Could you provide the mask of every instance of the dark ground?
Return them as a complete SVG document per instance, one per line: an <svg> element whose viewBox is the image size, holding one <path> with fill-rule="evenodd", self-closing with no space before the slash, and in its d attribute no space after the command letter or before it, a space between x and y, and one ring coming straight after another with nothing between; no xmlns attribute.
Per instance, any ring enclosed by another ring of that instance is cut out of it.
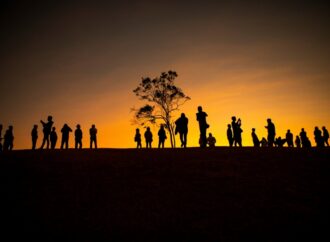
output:
<svg viewBox="0 0 330 242"><path fill-rule="evenodd" d="M330 235L329 199L330 195L330 149L292 149L286 148L262 149L245 148L237 149L226 148L204 149L190 148L186 149L143 150L123 149L32 151L16 151L0 155L1 198L0 217L2 221L0 237L1 241L16 241L20 236L27 239L23 241L101 241L276 241L329 241Z"/></svg>

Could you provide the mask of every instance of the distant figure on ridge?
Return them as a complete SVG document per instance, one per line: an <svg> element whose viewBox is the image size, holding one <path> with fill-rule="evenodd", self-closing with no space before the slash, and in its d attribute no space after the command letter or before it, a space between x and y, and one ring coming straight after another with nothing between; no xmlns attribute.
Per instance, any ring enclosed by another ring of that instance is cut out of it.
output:
<svg viewBox="0 0 330 242"><path fill-rule="evenodd" d="M182 113L180 117L175 122L176 126L175 130L175 134L179 133L180 136L181 146L182 147L186 148L187 142L188 124L188 117L187 119L184 113Z"/></svg>
<svg viewBox="0 0 330 242"><path fill-rule="evenodd" d="M40 149L44 149L43 148L46 142L46 148L49 149L49 137L52 127L52 126L54 122L52 120L52 116L48 116L47 121L47 123L43 122L45 121L40 120L41 124L42 122L43 128L43 135L44 135L41 147L40 148Z"/></svg>
<svg viewBox="0 0 330 242"><path fill-rule="evenodd" d="M274 122L273 124L270 118L268 118L267 121L268 125L264 127L267 129L268 133L268 138L267 136L268 142L268 147L273 147L275 139L276 132L275 131L275 127Z"/></svg>
<svg viewBox="0 0 330 242"><path fill-rule="evenodd" d="M260 142L255 132L255 128L252 128L252 133L251 134L254 146L255 147L260 147Z"/></svg>
<svg viewBox="0 0 330 242"><path fill-rule="evenodd" d="M82 141L83 135L80 124L79 123L76 127L75 134L75 149L82 149Z"/></svg>
<svg viewBox="0 0 330 242"><path fill-rule="evenodd" d="M280 137L276 138L274 143L276 147L284 147L282 146L286 143L286 139L283 139L279 136Z"/></svg>
<svg viewBox="0 0 330 242"><path fill-rule="evenodd" d="M145 139L146 143L146 148L152 148L152 144L153 138L152 132L150 131L150 127L147 127L147 129L144 134Z"/></svg>
<svg viewBox="0 0 330 242"><path fill-rule="evenodd" d="M209 147L215 147L216 141L215 137L211 135L213 134L211 133L209 133L209 136L207 138L207 143Z"/></svg>
<svg viewBox="0 0 330 242"><path fill-rule="evenodd" d="M93 146L93 142L96 150L97 148L97 130L94 124L93 124L89 131L90 135L90 148L91 150Z"/></svg>
<svg viewBox="0 0 330 242"><path fill-rule="evenodd" d="M51 149L55 149L58 137L56 132L56 128L54 127L53 127L51 133L50 132L50 137Z"/></svg>
<svg viewBox="0 0 330 242"><path fill-rule="evenodd" d="M261 141L261 147L267 147L268 146L268 142L264 136Z"/></svg>
<svg viewBox="0 0 330 242"><path fill-rule="evenodd" d="M294 147L293 142L293 135L290 130L291 129L287 130L286 136L286 140L288 147Z"/></svg>
<svg viewBox="0 0 330 242"><path fill-rule="evenodd" d="M301 148L301 141L298 135L297 135L295 140L295 144L297 148Z"/></svg>
<svg viewBox="0 0 330 242"><path fill-rule="evenodd" d="M307 134L305 130L303 129L305 128L302 128L300 134L301 144L302 142L302 148L309 148L311 147L311 143L308 137L307 138Z"/></svg>
<svg viewBox="0 0 330 242"><path fill-rule="evenodd" d="M234 146L233 145L234 140L233 135L232 129L230 124L228 124L227 127L228 127L227 130L227 137L229 144L230 147Z"/></svg>
<svg viewBox="0 0 330 242"><path fill-rule="evenodd" d="M236 116L233 116L232 118L232 122L231 124L233 132L233 137L234 145L236 148L237 144L239 147L242 147L242 140L241 133L244 131L241 128L241 121L240 117L236 122Z"/></svg>
<svg viewBox="0 0 330 242"><path fill-rule="evenodd" d="M205 148L207 144L207 138L206 136L207 128L209 128L209 126L206 121L206 117L209 116L203 111L201 106L199 106L198 109L198 113L196 115L197 121L199 122L200 136L200 146L201 148Z"/></svg>
<svg viewBox="0 0 330 242"><path fill-rule="evenodd" d="M325 126L322 127L323 132L323 136L324 142L326 145L327 146L329 146L328 139L329 141L329 133Z"/></svg>
<svg viewBox="0 0 330 242"><path fill-rule="evenodd" d="M1 152L3 148L2 145L2 132L3 126L4 125L0 124L0 152Z"/></svg>
<svg viewBox="0 0 330 242"><path fill-rule="evenodd" d="M69 133L72 132L72 129L66 124L65 123L61 130L62 134L61 147L61 149L63 149L65 145L65 149L68 149L69 147Z"/></svg>
<svg viewBox="0 0 330 242"><path fill-rule="evenodd" d="M317 147L324 147L324 139L323 139L321 130L317 127L315 127L314 132L314 137L316 144Z"/></svg>
<svg viewBox="0 0 330 242"><path fill-rule="evenodd" d="M164 147L164 143L166 139L167 138L165 128L164 130L164 126L162 123L158 132L159 140L158 148L162 147L163 149Z"/></svg>
<svg viewBox="0 0 330 242"><path fill-rule="evenodd" d="M13 148L13 142L14 138L13 133L13 126L10 125L6 131L4 136L4 140L3 149L5 151L10 150L10 152Z"/></svg>
<svg viewBox="0 0 330 242"><path fill-rule="evenodd" d="M137 148L142 148L141 140L141 136L140 131L137 127L135 135L134 140L137 144Z"/></svg>
<svg viewBox="0 0 330 242"><path fill-rule="evenodd" d="M38 137L38 130L37 132L38 125L34 125L32 131L31 130L32 145L32 150L35 150L36 149L36 145Z"/></svg>

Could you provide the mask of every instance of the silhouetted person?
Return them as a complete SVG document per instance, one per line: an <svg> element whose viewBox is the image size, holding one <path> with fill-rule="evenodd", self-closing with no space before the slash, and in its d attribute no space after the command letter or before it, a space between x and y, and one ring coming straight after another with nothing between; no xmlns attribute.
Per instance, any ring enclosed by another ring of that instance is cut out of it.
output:
<svg viewBox="0 0 330 242"><path fill-rule="evenodd" d="M267 147L268 145L268 141L264 138L266 137L263 137L260 143L261 143L261 147Z"/></svg>
<svg viewBox="0 0 330 242"><path fill-rule="evenodd" d="M31 130L32 145L32 150L35 150L36 149L36 145L38 137L38 130L37 132L38 125L34 125L32 131Z"/></svg>
<svg viewBox="0 0 330 242"><path fill-rule="evenodd" d="M207 138L207 143L209 147L215 147L216 141L215 137L211 135L213 134L211 133L209 133L209 136Z"/></svg>
<svg viewBox="0 0 330 242"><path fill-rule="evenodd" d="M328 139L329 141L329 133L325 126L322 127L323 134L324 144L325 142L326 146L329 146Z"/></svg>
<svg viewBox="0 0 330 242"><path fill-rule="evenodd" d="M13 148L13 143L14 139L13 132L13 126L10 125L6 131L4 136L4 140L3 149L5 151L14 149Z"/></svg>
<svg viewBox="0 0 330 242"><path fill-rule="evenodd" d="M61 149L63 149L65 145L65 150L66 149L70 148L69 147L69 133L73 131L72 130L67 124L64 124L63 128L61 129L62 135L61 145Z"/></svg>
<svg viewBox="0 0 330 242"><path fill-rule="evenodd" d="M276 132L275 131L275 127L274 122L273 124L270 118L268 118L267 121L268 125L264 127L267 129L268 133L268 138L267 136L268 142L268 147L273 147L275 139Z"/></svg>
<svg viewBox="0 0 330 242"><path fill-rule="evenodd" d="M277 137L275 141L274 140L275 146L280 147L284 147L282 146L286 143L286 139L282 139L279 135L278 139Z"/></svg>
<svg viewBox="0 0 330 242"><path fill-rule="evenodd" d="M1 152L3 148L2 145L2 132L3 126L4 125L0 124L0 152Z"/></svg>
<svg viewBox="0 0 330 242"><path fill-rule="evenodd" d="M286 140L288 147L294 147L293 142L293 135L290 130L291 129L287 130L286 136Z"/></svg>
<svg viewBox="0 0 330 242"><path fill-rule="evenodd" d="M301 148L301 141L298 135L297 135L295 140L295 144L297 148Z"/></svg>
<svg viewBox="0 0 330 242"><path fill-rule="evenodd" d="M164 143L167 137L166 134L164 127L164 125L162 124L158 132L159 140L158 148L162 147L163 149L164 147Z"/></svg>
<svg viewBox="0 0 330 242"><path fill-rule="evenodd" d="M324 147L324 139L323 139L321 130L317 127L315 127L314 132L314 137L316 144L317 147Z"/></svg>
<svg viewBox="0 0 330 242"><path fill-rule="evenodd" d="M144 134L145 139L146 143L146 148L152 148L152 144L153 138L152 132L151 132L149 127L147 127L147 129Z"/></svg>
<svg viewBox="0 0 330 242"><path fill-rule="evenodd" d="M227 137L229 144L230 147L234 146L233 145L234 140L233 135L232 129L230 124L228 124L227 127L228 127L227 130Z"/></svg>
<svg viewBox="0 0 330 242"><path fill-rule="evenodd" d="M75 149L82 149L82 142L83 134L81 128L82 127L78 124L76 127L75 134Z"/></svg>
<svg viewBox="0 0 330 242"><path fill-rule="evenodd" d="M187 119L184 113L182 113L180 117L175 122L176 126L175 130L175 134L179 133L180 136L181 146L182 147L186 148L187 142L188 124L188 117Z"/></svg>
<svg viewBox="0 0 330 242"><path fill-rule="evenodd" d="M41 147L40 148L40 149L44 149L43 148L46 142L46 146L48 150L49 146L49 137L52 127L53 123L52 118L52 116L48 116L47 121L47 123L43 122L45 121L40 120L41 124L42 122L43 128L43 135L44 135Z"/></svg>
<svg viewBox="0 0 330 242"><path fill-rule="evenodd" d="M234 115L232 118L232 122L231 124L233 132L233 136L234 144L235 148L238 144L239 147L242 147L242 140L241 133L244 131L241 128L241 121L240 117L236 122L236 118Z"/></svg>
<svg viewBox="0 0 330 242"><path fill-rule="evenodd" d="M255 147L260 147L260 142L255 132L255 128L252 128L252 133L251 134L254 146Z"/></svg>
<svg viewBox="0 0 330 242"><path fill-rule="evenodd" d="M137 142L137 148L142 148L141 140L141 136L140 131L137 127L135 137L134 136L134 141Z"/></svg>
<svg viewBox="0 0 330 242"><path fill-rule="evenodd" d="M54 127L53 127L51 133L50 132L50 137L51 149L55 149L58 137L56 132L56 128Z"/></svg>
<svg viewBox="0 0 330 242"><path fill-rule="evenodd" d="M90 135L90 147L92 150L93 144L93 142L96 150L97 148L97 130L94 124L93 124L89 131Z"/></svg>
<svg viewBox="0 0 330 242"><path fill-rule="evenodd" d="M206 136L207 128L209 128L209 126L206 121L206 117L209 116L204 112L203 111L201 106L199 106L198 109L198 113L196 115L197 121L199 122L200 136L200 147L205 148L207 143L207 138Z"/></svg>
<svg viewBox="0 0 330 242"><path fill-rule="evenodd" d="M311 147L311 143L308 137L307 138L307 134L305 130L303 129L305 128L302 128L300 134L301 143L303 148L309 148Z"/></svg>

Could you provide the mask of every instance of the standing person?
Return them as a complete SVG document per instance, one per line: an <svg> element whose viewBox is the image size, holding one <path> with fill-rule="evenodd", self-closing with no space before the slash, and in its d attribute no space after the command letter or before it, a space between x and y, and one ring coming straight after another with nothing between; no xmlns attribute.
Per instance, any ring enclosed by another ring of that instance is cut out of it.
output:
<svg viewBox="0 0 330 242"><path fill-rule="evenodd" d="M32 145L32 150L35 150L38 137L38 130L37 132L38 125L34 125L32 131L31 130Z"/></svg>
<svg viewBox="0 0 330 242"><path fill-rule="evenodd" d="M241 121L240 117L236 122L236 118L234 115L232 118L232 123L233 137L234 146L236 147L238 145L240 147L242 147L242 140L241 133L244 131L241 128Z"/></svg>
<svg viewBox="0 0 330 242"><path fill-rule="evenodd" d="M13 142L14 138L13 133L13 126L10 125L6 131L4 137L4 141L3 150L5 151L14 149L13 148Z"/></svg>
<svg viewBox="0 0 330 242"><path fill-rule="evenodd" d="M209 136L207 138L207 143L209 147L215 147L216 141L215 137L211 134L213 133L209 133Z"/></svg>
<svg viewBox="0 0 330 242"><path fill-rule="evenodd" d="M234 140L233 135L232 129L230 124L228 124L227 127L228 127L227 130L227 137L229 144L230 147L234 146L233 145Z"/></svg>
<svg viewBox="0 0 330 242"><path fill-rule="evenodd" d="M82 141L83 135L80 124L79 123L76 127L75 134L75 149L82 149Z"/></svg>
<svg viewBox="0 0 330 242"><path fill-rule="evenodd" d="M46 146L48 150L49 146L49 137L53 123L52 118L52 116L48 116L47 121L47 123L41 120L39 121L42 123L43 127L43 133L44 135L41 147L40 148L40 149L44 149L43 148L46 142Z"/></svg>
<svg viewBox="0 0 330 242"><path fill-rule="evenodd" d="M90 133L90 147L92 150L93 144L93 142L96 150L97 148L97 130L94 124L93 124L89 131Z"/></svg>
<svg viewBox="0 0 330 242"><path fill-rule="evenodd" d="M317 145L317 147L324 147L324 139L323 139L321 130L317 127L315 127L314 132L314 138Z"/></svg>
<svg viewBox="0 0 330 242"><path fill-rule="evenodd" d="M322 127L323 134L323 138L324 142L326 145L327 146L329 146L328 139L329 141L329 133L325 126Z"/></svg>
<svg viewBox="0 0 330 242"><path fill-rule="evenodd" d="M293 142L293 135L290 130L291 129L287 130L286 136L286 140L288 147L294 147Z"/></svg>
<svg viewBox="0 0 330 242"><path fill-rule="evenodd" d="M201 106L199 106L198 109L198 113L196 115L197 121L199 122L200 136L200 146L201 148L205 148L207 143L207 138L206 136L207 128L209 128L209 126L206 121L207 113L206 113L203 111Z"/></svg>
<svg viewBox="0 0 330 242"><path fill-rule="evenodd" d="M297 135L295 140L295 144L297 148L301 148L301 141L298 135Z"/></svg>
<svg viewBox="0 0 330 242"><path fill-rule="evenodd" d="M146 148L152 148L152 140L153 142L152 136L152 132L151 132L149 127L147 127L147 129L144 134L145 139L146 143Z"/></svg>
<svg viewBox="0 0 330 242"><path fill-rule="evenodd" d="M311 143L308 137L307 138L307 134L305 130L303 129L305 128L302 128L300 134L301 143L303 148L307 148L311 147Z"/></svg>
<svg viewBox="0 0 330 242"><path fill-rule="evenodd" d="M268 142L268 147L273 147L275 139L276 132L275 130L275 126L271 119L269 118L268 117L267 122L268 125L264 127L267 129L268 133L268 138L267 136Z"/></svg>
<svg viewBox="0 0 330 242"><path fill-rule="evenodd" d="M61 149L63 149L65 145L65 150L66 149L70 148L69 147L69 133L73 131L72 130L67 124L64 124L63 128L61 129L62 135L61 145Z"/></svg>
<svg viewBox="0 0 330 242"><path fill-rule="evenodd" d="M260 142L255 132L255 128L252 128L252 133L251 133L254 146L255 147L260 147Z"/></svg>
<svg viewBox="0 0 330 242"><path fill-rule="evenodd" d="M164 147L164 143L166 139L167 138L165 128L164 130L164 126L163 123L160 127L159 132L158 130L159 141L158 148L162 147L163 149Z"/></svg>
<svg viewBox="0 0 330 242"><path fill-rule="evenodd" d="M0 152L1 152L3 147L2 146L2 132L3 126L4 125L0 124Z"/></svg>
<svg viewBox="0 0 330 242"><path fill-rule="evenodd" d="M180 136L181 146L182 147L186 148L187 142L188 124L188 117L187 119L184 113L182 113L180 117L175 122L176 126L175 130L175 134L179 133Z"/></svg>
<svg viewBox="0 0 330 242"><path fill-rule="evenodd" d="M141 136L140 131L137 127L135 137L134 136L134 141L137 142L137 148L142 148L141 140Z"/></svg>
<svg viewBox="0 0 330 242"><path fill-rule="evenodd" d="M58 137L56 132L56 128L54 127L53 127L51 133L50 132L50 137L51 149L55 149Z"/></svg>

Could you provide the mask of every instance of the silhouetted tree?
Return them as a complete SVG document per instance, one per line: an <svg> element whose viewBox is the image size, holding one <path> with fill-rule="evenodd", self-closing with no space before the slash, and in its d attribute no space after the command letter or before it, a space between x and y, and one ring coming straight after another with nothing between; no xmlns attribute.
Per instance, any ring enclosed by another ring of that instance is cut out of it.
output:
<svg viewBox="0 0 330 242"><path fill-rule="evenodd" d="M191 99L184 94L182 90L174 84L174 80L179 75L174 71L169 71L167 72L163 72L160 76L153 79L147 77L142 79L138 87L132 91L138 96L140 100L147 101L147 104L137 109L133 109L135 112L135 121L139 124L143 126L147 123L156 123L157 120L161 120L165 124L165 128L168 130L172 147L175 147L175 135L174 131L175 125L172 120L175 112L179 110L179 107L183 105L187 101Z"/></svg>

